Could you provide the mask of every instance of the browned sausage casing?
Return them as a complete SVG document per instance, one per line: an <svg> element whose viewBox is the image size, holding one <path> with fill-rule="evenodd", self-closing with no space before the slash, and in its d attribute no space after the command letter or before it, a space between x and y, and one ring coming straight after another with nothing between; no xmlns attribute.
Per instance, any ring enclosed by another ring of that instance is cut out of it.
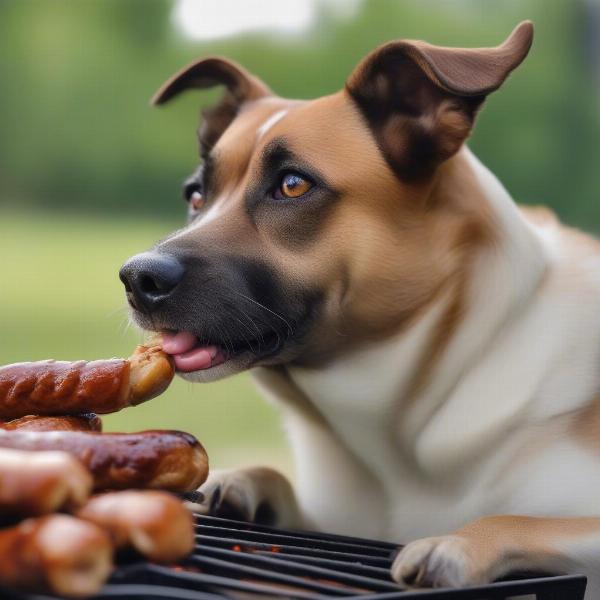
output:
<svg viewBox="0 0 600 600"><path fill-rule="evenodd" d="M46 416L28 415L20 418L7 421L0 421L0 429L9 430L34 431L102 431L102 423L100 417L93 413L88 413L82 415L60 416Z"/></svg>
<svg viewBox="0 0 600 600"><path fill-rule="evenodd" d="M115 547L119 548L130 547L151 560L158 562L169 563L177 561L191 552L194 546L194 525L192 515L179 499L168 493L156 491L122 491L103 494L92 497L77 513L78 517L92 522L108 532Z"/></svg>
<svg viewBox="0 0 600 600"><path fill-rule="evenodd" d="M150 347L139 346L130 358L72 362L51 360L19 363L0 367L0 419L14 419L29 415L60 415L93 412L101 414L115 412L127 406L135 405L159 395L168 387L174 375L174 369L171 359L157 346Z"/></svg>
<svg viewBox="0 0 600 600"><path fill-rule="evenodd" d="M139 488L162 489L177 492L192 491L205 481L208 473L208 459L202 446L191 434L175 431L147 431L134 434L60 431L50 432L8 431L0 430L0 448L9 448L21 450L61 450L69 453L78 459L93 474L95 490L110 489Z"/></svg>
<svg viewBox="0 0 600 600"><path fill-rule="evenodd" d="M112 569L112 548L109 537L103 530L92 523L84 521L65 515L49 515L49 516L26 520L14 527L0 530L0 584L10 587L34 591L51 591L62 596L75 597L88 596L97 593L108 577Z"/></svg>
<svg viewBox="0 0 600 600"><path fill-rule="evenodd" d="M49 513L62 509L73 509L82 505L87 499L92 489L93 481L91 476L82 464L68 453L52 451L42 452L29 452L4 448L0 448L0 515L5 516L35 516Z"/></svg>

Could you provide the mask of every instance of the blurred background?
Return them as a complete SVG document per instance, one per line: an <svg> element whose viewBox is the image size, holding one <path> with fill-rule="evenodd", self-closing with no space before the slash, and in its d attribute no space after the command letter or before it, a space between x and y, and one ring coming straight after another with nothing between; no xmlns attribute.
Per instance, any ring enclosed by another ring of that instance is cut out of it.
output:
<svg viewBox="0 0 600 600"><path fill-rule="evenodd" d="M530 56L499 93L489 99L469 144L520 202L549 204L566 222L600 234L600 7L595 0L197 0L0 0L0 342L0 363L47 358L76 359L127 355L141 336L128 326L124 297L116 272L123 261L182 224L185 212L179 184L196 165L196 130L199 108L214 100L215 92L189 93L163 109L149 109L148 99L167 76L203 54L226 54L263 78L278 94L306 99L338 90L355 63L372 48L395 37L419 38L442 45L479 46L499 44L519 20L534 20L537 33ZM216 467L264 462L290 470L290 459L276 413L259 398L246 374L224 382L194 386L178 380L164 395L148 404L105 418L106 429L128 431L159 427L186 429L203 440Z"/></svg>

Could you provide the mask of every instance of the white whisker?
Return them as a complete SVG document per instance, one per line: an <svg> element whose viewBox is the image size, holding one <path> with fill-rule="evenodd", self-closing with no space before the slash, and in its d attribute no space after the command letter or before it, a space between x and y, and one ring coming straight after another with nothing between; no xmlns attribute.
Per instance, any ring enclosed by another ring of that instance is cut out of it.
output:
<svg viewBox="0 0 600 600"><path fill-rule="evenodd" d="M272 314L284 322L288 329L288 334L293 334L293 329L289 322L281 315L267 307L263 304L235 290L231 290L236 294L255 304L265 310Z"/></svg>

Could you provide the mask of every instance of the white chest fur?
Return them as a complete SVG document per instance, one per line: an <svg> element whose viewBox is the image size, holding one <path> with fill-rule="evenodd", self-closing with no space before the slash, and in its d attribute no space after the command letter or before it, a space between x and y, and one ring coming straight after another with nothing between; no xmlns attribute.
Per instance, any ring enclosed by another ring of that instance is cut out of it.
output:
<svg viewBox="0 0 600 600"><path fill-rule="evenodd" d="M409 332L400 339L394 339L341 359L326 369L289 368L289 373L294 383L311 399L330 427L332 436L339 440L346 453L333 459L330 443L320 435L311 435L311 424L296 421L288 423L301 477L299 494L312 518L327 528L343 533L369 535L398 541L443 531L460 524L474 515L473 509L475 488L470 495L443 485L430 485L415 468L413 458L403 452L400 438L399 409L417 361L443 308L440 302ZM368 511L368 516L363 519L348 518L348 512L360 514ZM331 500L331 506L324 505L322 495L327 494ZM316 486L312 482L325 480L326 487ZM327 468L338 476L323 476ZM346 518L336 520L339 513L346 514ZM365 501L361 503L354 494L363 496ZM352 510L340 511L340 505L348 509L351 503ZM363 467L370 477L365 481ZM339 482L340 473L347 479Z"/></svg>
<svg viewBox="0 0 600 600"><path fill-rule="evenodd" d="M377 518L369 517L373 530L357 530L355 521L342 518L335 528L342 532L363 534L402 540L449 531L485 514L502 513L551 514L563 514L565 507L573 514L584 514L592 498L586 498L585 489L600 488L600 460L588 458L585 450L558 438L545 450L530 456L522 456L520 448L538 439L542 448L554 434L539 424L558 414L564 414L585 403L599 383L594 363L598 360L598 335L592 335L575 306L560 316L565 327L553 328L546 325L555 302L546 298L539 307L535 304L514 325L514 335L508 329L506 342L499 341L489 356L483 356L462 379L465 395L449 396L416 439L415 452L425 448L437 450L436 463L454 463L450 469L432 474L423 470L402 448L399 406L420 349L439 311L439 306L405 337L349 356L324 369L288 369L293 382L311 399L330 427L330 435L339 439L347 455L327 461L323 455L329 452L327 444L307 452L306 443L314 444L315 437L295 436L306 446L295 449L298 461L305 461L303 485L310 488L312 481L335 481L334 477L323 476L327 470L353 478L353 470L346 465L354 462L369 473L367 484L362 475L359 483L345 482L339 489L320 487L315 496L331 495L333 509L348 503L348 489L363 495L362 486L369 485L370 501L353 509L353 515L369 509L375 495L379 504ZM553 481L569 479L571 489L581 488L578 503L569 504L559 493L548 494ZM471 444L462 445L463 437L477 439L482 452L473 456ZM311 425L295 421L293 427L310 429ZM465 462L457 468L454 456L464 456ZM568 345L571 355L566 359L560 349ZM439 455L439 448L445 448L449 458ZM332 519L325 509L325 523ZM304 490L310 504L312 493Z"/></svg>
<svg viewBox="0 0 600 600"><path fill-rule="evenodd" d="M414 371L415 365L428 338L432 326L437 320L442 309L440 305L435 307L407 334L344 357L324 369L289 368L288 371L293 381L314 403L318 410L350 451L362 460L374 474L379 475L382 481L388 481L390 469L398 470L401 460L398 453L398 410L404 392Z"/></svg>

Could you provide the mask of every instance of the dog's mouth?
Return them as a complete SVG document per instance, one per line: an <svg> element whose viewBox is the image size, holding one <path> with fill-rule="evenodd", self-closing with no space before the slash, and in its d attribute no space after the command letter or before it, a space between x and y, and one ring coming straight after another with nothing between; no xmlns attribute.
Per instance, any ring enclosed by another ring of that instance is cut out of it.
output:
<svg viewBox="0 0 600 600"><path fill-rule="evenodd" d="M205 371L246 354L255 361L259 359L277 354L283 345L284 339L278 332L270 332L261 334L255 338L250 338L238 341L232 340L217 342L203 340L188 331L168 331L162 333L163 341L162 346L164 352L172 356L177 370L183 373L189 373L197 371Z"/></svg>

